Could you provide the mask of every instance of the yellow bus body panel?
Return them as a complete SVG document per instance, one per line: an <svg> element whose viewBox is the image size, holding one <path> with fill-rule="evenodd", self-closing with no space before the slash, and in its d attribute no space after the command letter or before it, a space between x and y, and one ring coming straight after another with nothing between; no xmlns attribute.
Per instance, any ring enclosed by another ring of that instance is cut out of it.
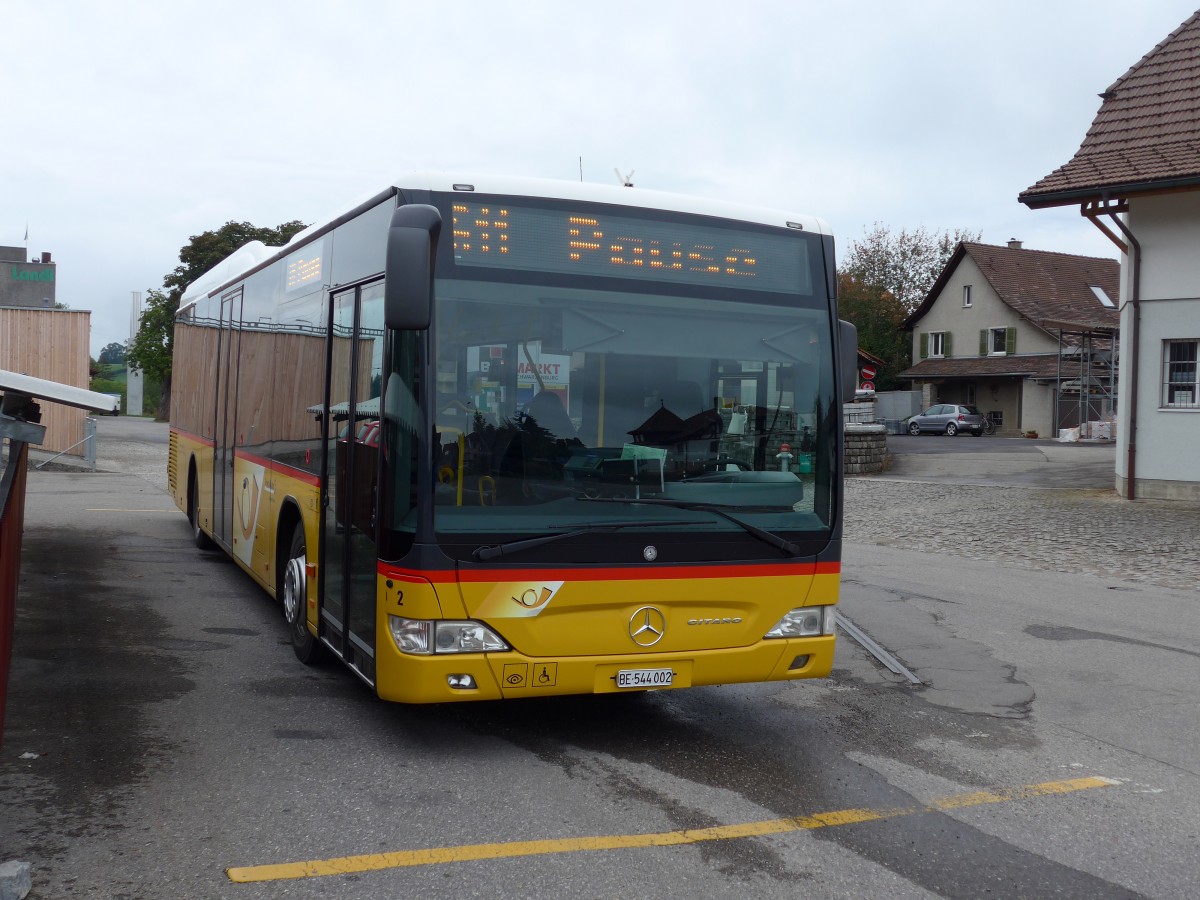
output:
<svg viewBox="0 0 1200 900"><path fill-rule="evenodd" d="M381 586L377 625L376 690L382 699L408 703L432 703L634 691L617 685L618 671L670 669L674 674L670 688L825 677L832 669L835 639L832 635L770 640L762 637L787 611L804 605L836 604L839 578L836 565L823 564L812 575L714 578L655 578L643 580L587 580L562 582L549 602L561 606L557 614L544 616L485 616L487 598L503 594L512 602L515 588L525 581L461 584L471 617L485 622L513 645L510 651L481 654L406 655L397 648L388 629L388 615L431 619L446 606L435 599L460 589L456 582L426 583L419 606L395 603ZM631 636L631 618L648 606L663 614L662 638L652 646L640 647ZM698 599L733 592L753 592L755 601L738 604ZM510 636L515 633L528 640L535 634L538 647L554 649L531 653ZM451 676L470 675L476 687L466 689L450 687ZM554 570L557 575L569 579L571 570ZM730 615L715 616L718 607ZM526 605L536 599L525 594Z"/></svg>
<svg viewBox="0 0 1200 900"><path fill-rule="evenodd" d="M278 540L287 540L288 536L278 534L279 517L285 504L292 503L300 513L304 525L307 547L314 563L318 537L319 488L314 477L272 464L265 460L234 451L232 507L230 511L232 545L227 549L233 559L273 596L275 592L275 559ZM175 503L186 515L188 504L188 465L195 463L199 497L198 520L204 532L215 538L213 499L212 443L176 429L172 434L169 452L174 455L167 465L177 475L169 489ZM310 576L308 586L310 631L316 628L316 581Z"/></svg>
<svg viewBox="0 0 1200 900"><path fill-rule="evenodd" d="M381 564L377 579L376 691L383 700L410 703L437 703L639 691L645 689L617 687L619 670L672 670L671 688L826 677L833 667L834 636L766 640L763 636L791 608L837 603L840 565L825 563L787 567L738 565L689 568L509 570L473 574L459 583L452 573L399 572ZM274 562L280 513L285 503L295 504L303 520L308 548L317 547L320 490L312 477L235 456L233 526L237 539L263 543L247 553L230 555L270 593L274 593ZM418 619L477 619L497 631L514 649L495 653L417 655L402 653L391 638L389 615ZM194 459L200 498L199 520L205 533L213 534L212 443L177 430L170 443L173 501L185 514L188 506L188 468ZM631 621L648 606L663 614L662 638L642 648L631 638ZM309 567L307 613L309 630L316 635L318 611L315 566ZM474 688L451 688L451 676L471 675ZM253 505L246 489L262 491Z"/></svg>

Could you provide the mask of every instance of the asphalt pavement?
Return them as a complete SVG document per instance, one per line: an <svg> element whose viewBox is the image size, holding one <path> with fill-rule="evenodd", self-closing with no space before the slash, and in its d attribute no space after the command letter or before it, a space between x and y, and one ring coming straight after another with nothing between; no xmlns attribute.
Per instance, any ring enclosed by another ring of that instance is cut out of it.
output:
<svg viewBox="0 0 1200 900"><path fill-rule="evenodd" d="M1043 826L1065 846L1051 853L1040 843L1007 865L1031 825L1020 819L987 852L1027 887L1045 874L1046 857L1074 860L1100 846L1123 849L1087 863L1103 880L1091 881L1076 866L1050 874L1078 896L1134 896L1121 883L1150 884L1154 896L1185 896L1194 868L1170 841L1187 843L1193 791L1186 774L1200 767L1190 732L1196 701L1185 688L1194 663L1194 604L1199 565L1200 505L1119 499L1112 488L1113 447L998 438L889 438L893 453L886 473L848 479L842 611L923 677L919 692L899 693L893 679L847 640L839 640L836 678L786 693L774 685L666 694L619 714L623 724L589 737L541 707L381 714L346 672L297 670L274 608L221 554L198 554L189 544L186 525L166 494L167 426L125 417L98 420L98 477L62 473L70 460L30 474L28 521L39 551L24 561L23 572L42 589L42 603L23 607L19 746L5 746L0 789L15 826L0 820L0 864L7 844L34 861L36 896L201 896L280 896L273 888L215 887L222 864L303 858L339 813L363 827L343 852L379 846L466 843L504 832L508 803L454 820L454 805L438 801L438 836L398 833L390 805L362 792L436 759L462 779L480 762L480 740L497 745L486 769L531 741L546 765L566 751L537 743L545 729L565 729L561 744L570 748L554 809L612 811L619 825L641 832L661 827L625 819L664 786L662 769L678 761L677 777L732 798L761 775L758 756L780 728L788 754L830 752L788 789L830 790L826 809L852 801L861 774L880 767L881 782L915 796L953 784L1032 783L1082 755L1099 771L1175 787L1169 819L1127 827L1145 813L1138 787L1085 827ZM643 745L644 716L661 712L650 731L684 753L655 754L646 781L610 810L601 797L581 803L579 754L595 740L604 772ZM895 859L848 831L844 850L889 861L866 877L898 871L929 890L889 895L946 895L935 859L968 833L939 818L919 840L904 832ZM550 815L538 803L547 773L520 757L488 783L522 778L522 824ZM354 758L357 776L304 819L299 784ZM542 872L556 886L603 874L655 878L666 859L627 860L608 868L580 860L578 873ZM714 707L739 720L726 733L666 740L672 726L710 720ZM861 896L866 881L839 887L834 869L811 877L815 896ZM424 884L427 896L464 896L463 887L434 870ZM395 896L393 882L329 884L356 896ZM644 896L676 896L681 883L647 883ZM953 883L979 896L986 883L960 872ZM288 894L323 897L327 888L315 881ZM816 736L820 701L829 704L827 735ZM466 744L459 724L487 721ZM581 833L606 833L611 825L588 822ZM727 775L740 759L756 774ZM703 868L689 892L706 895ZM591 896L622 896L595 883ZM782 699L807 705L796 717ZM394 830L380 833L373 810ZM698 754L703 773L683 765ZM365 778L362 765L384 767Z"/></svg>

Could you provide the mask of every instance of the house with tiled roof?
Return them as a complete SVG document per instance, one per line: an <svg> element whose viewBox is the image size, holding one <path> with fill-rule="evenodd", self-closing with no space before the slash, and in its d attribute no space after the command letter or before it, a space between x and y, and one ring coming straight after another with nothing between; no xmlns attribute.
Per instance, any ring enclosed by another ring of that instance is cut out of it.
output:
<svg viewBox="0 0 1200 900"><path fill-rule="evenodd" d="M1048 438L1064 428L1102 419L1109 413L1117 374L1111 346L1118 326L1117 303L1119 264L1114 260L1026 249L1014 239L1005 246L960 242L923 302L903 324L913 334L913 366L900 374L922 392L922 409L941 402L975 405L995 423L998 433L1017 434L1033 431Z"/></svg>
<svg viewBox="0 0 1200 900"><path fill-rule="evenodd" d="M1200 499L1200 252L1200 57L1200 12L1193 15L1100 94L1102 105L1074 157L1020 194L1018 199L1032 209L1074 205L1120 249L1122 256L1120 360L1124 374L1118 389L1118 449L1115 472L1117 489L1125 497Z"/></svg>

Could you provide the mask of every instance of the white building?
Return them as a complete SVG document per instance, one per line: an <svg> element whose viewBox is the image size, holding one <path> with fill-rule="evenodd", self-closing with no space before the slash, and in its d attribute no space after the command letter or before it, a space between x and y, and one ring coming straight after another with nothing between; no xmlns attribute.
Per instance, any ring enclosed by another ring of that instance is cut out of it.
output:
<svg viewBox="0 0 1200 900"><path fill-rule="evenodd" d="M1122 250L1120 359L1122 374L1118 394L1117 490L1125 497L1200 500L1200 258L1200 54L1200 15L1198 11L1101 94L1103 103L1074 158L1020 194L1019 200L1032 208L1075 205Z"/></svg>

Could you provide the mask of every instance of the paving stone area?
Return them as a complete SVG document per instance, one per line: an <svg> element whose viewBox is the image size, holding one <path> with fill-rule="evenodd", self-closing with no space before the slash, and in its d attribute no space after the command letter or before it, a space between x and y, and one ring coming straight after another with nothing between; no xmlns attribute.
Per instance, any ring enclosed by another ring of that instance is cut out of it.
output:
<svg viewBox="0 0 1200 900"><path fill-rule="evenodd" d="M1186 502L1120 499L1112 489L1071 489L943 484L864 477L846 479L845 537L847 541L929 551L1035 569L1080 573L1200 592L1200 505Z"/></svg>
<svg viewBox="0 0 1200 900"><path fill-rule="evenodd" d="M1086 574L1200 592L1200 504L1176 501L1122 500L1111 487L1044 487L1013 482L1017 472L1032 467L1029 456L954 453L935 457L910 457L899 465L923 481L889 476L849 476L846 481L845 537L846 541L928 551L1034 569ZM119 433L117 421L103 423L98 449L97 469L138 475L160 490L166 491L166 425L152 422L129 434ZM1053 465L1053 473L1043 476L1044 484L1108 483L1109 459L1096 454L1103 472L1097 476L1073 448L1049 446L1039 452ZM972 480L998 479L998 484L963 484L964 473Z"/></svg>

